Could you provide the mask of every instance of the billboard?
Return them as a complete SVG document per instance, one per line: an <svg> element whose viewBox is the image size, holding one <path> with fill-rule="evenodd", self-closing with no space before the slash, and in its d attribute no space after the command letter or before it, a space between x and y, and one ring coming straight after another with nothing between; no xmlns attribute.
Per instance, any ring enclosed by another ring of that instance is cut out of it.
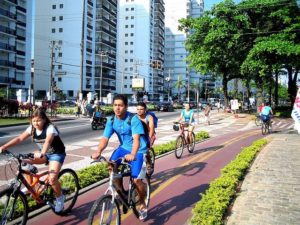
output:
<svg viewBox="0 0 300 225"><path fill-rule="evenodd" d="M135 89L143 89L144 87L144 82L145 84L144 79L145 78L133 78L132 81L132 88Z"/></svg>

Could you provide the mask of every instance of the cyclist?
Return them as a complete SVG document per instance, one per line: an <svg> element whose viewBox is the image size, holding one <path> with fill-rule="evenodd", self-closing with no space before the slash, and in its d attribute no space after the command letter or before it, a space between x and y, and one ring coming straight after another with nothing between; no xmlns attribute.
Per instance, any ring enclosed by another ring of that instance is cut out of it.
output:
<svg viewBox="0 0 300 225"><path fill-rule="evenodd" d="M92 154L91 158L96 159L100 157L103 150L107 147L109 140L113 133L116 133L120 142L120 146L112 153L110 160L117 160L125 155L125 159L130 162L131 166L131 175L134 179L135 184L140 198L140 208L139 212L140 214L139 219L144 220L147 216L147 210L145 202L145 189L144 185L142 181L146 174L144 162L145 155L147 151L147 140L141 136L145 135L144 134L144 129L142 123L138 118L137 115L134 115L127 111L128 105L128 101L125 95L118 94L113 99L113 108L115 115L111 119L107 121L105 129L102 137L99 142L98 148L96 152ZM122 193L121 179L119 179L116 184L116 186L119 187L118 193ZM131 119L130 124L128 121ZM117 165L119 162L117 161Z"/></svg>
<svg viewBox="0 0 300 225"><path fill-rule="evenodd" d="M188 128L189 140L192 140L192 133L194 129L195 126L194 113L192 109L190 109L190 105L189 103L185 103L184 105L185 109L182 110L179 118L178 121L179 122L183 121L189 124Z"/></svg>
<svg viewBox="0 0 300 225"><path fill-rule="evenodd" d="M50 120L47 116L44 110L38 109L33 112L31 119L31 125L21 134L17 137L8 142L0 147L0 152L4 151L10 147L14 146L22 142L26 139L31 136L33 140L39 147L39 151L34 151L34 159L28 159L23 161L29 164L43 164L49 161L49 183L52 187L55 192L56 196L55 212L59 212L63 210L63 208L65 197L62 193L60 184L58 180L58 175L60 171L64 161L66 155L65 151L65 147L59 135L58 129L52 124ZM33 182L27 177L29 183Z"/></svg>
<svg viewBox="0 0 300 225"><path fill-rule="evenodd" d="M95 106L95 111L93 113L93 119L97 122L101 122L101 120L104 116L104 112L101 108L100 104L97 104L96 108Z"/></svg>
<svg viewBox="0 0 300 225"><path fill-rule="evenodd" d="M153 146L155 139L156 141L155 130L154 119L151 114L147 114L147 107L145 103L143 102L139 102L137 105L137 114L140 120L142 121L144 128L147 132L148 136L147 140L148 148L150 148ZM151 158L150 154L147 154L146 158L147 170L148 174L151 174L153 170L151 163Z"/></svg>
<svg viewBox="0 0 300 225"><path fill-rule="evenodd" d="M205 108L204 111L205 120L208 124L209 126L210 124L210 114L211 108L210 103L208 103Z"/></svg>
<svg viewBox="0 0 300 225"><path fill-rule="evenodd" d="M270 106L269 102L266 102L265 106L262 108L261 115L261 120L265 122L269 122L269 125L271 129L271 115L273 115L273 112L271 107Z"/></svg>

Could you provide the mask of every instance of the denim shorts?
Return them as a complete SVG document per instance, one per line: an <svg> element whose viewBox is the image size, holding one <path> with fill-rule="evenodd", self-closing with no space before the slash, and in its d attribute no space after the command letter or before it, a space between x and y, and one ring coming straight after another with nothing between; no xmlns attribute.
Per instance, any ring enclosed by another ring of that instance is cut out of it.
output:
<svg viewBox="0 0 300 225"><path fill-rule="evenodd" d="M65 160L66 154L46 154L46 156L49 162L50 161L56 161L62 164L63 164L64 160Z"/></svg>

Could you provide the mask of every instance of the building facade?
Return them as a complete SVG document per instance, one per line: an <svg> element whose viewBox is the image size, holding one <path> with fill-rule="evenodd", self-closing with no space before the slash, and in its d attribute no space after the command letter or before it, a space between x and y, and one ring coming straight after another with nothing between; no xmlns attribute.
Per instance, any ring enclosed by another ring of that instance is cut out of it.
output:
<svg viewBox="0 0 300 225"><path fill-rule="evenodd" d="M166 23L165 36L165 65L164 63L166 80L165 84L166 92L170 96L176 96L180 95L182 98L188 98L189 96L184 94L190 89L192 83L197 84L201 83L200 74L195 72L193 69L189 68L186 59L188 52L186 51L185 44L188 34L178 30L179 19L189 17L196 18L201 16L203 12L204 8L204 0L165 0L166 14L166 18L165 25ZM175 84L180 80L183 80L183 85L179 88L175 88Z"/></svg>
<svg viewBox="0 0 300 225"><path fill-rule="evenodd" d="M165 9L163 0L120 0L118 10L118 24L117 59L117 87L118 93L126 94L128 97L132 97L131 101L137 101L140 96L144 95L150 100L158 99L162 96L163 92L164 72L163 74L164 52L164 13ZM141 88L135 90L132 84L137 79L142 79L144 82Z"/></svg>
<svg viewBox="0 0 300 225"><path fill-rule="evenodd" d="M36 1L35 36L34 34L35 44L34 56L35 62L35 92L39 95L44 96L48 91L48 97L52 90L60 90L69 98L79 98L84 97L90 92L99 99L100 96L105 97L106 93L115 90L115 83L111 80L115 79L116 30L117 0L84 0L75 3L71 0L46 0L42 1Z"/></svg>
<svg viewBox="0 0 300 225"><path fill-rule="evenodd" d="M30 0L2 0L0 3L0 87L5 87L15 93L19 89L23 89L23 95L27 95L31 82L31 49L32 15L32 5ZM13 96L8 96L6 97L10 98ZM23 97L22 101L26 99Z"/></svg>

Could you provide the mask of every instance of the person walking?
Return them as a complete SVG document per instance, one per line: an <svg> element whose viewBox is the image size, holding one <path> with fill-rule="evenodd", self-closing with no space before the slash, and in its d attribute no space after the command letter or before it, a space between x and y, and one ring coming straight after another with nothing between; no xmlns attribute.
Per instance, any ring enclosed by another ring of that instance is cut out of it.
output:
<svg viewBox="0 0 300 225"><path fill-rule="evenodd" d="M210 124L210 117L211 107L209 102L206 106L204 111L205 121L206 122L207 122L209 126Z"/></svg>

